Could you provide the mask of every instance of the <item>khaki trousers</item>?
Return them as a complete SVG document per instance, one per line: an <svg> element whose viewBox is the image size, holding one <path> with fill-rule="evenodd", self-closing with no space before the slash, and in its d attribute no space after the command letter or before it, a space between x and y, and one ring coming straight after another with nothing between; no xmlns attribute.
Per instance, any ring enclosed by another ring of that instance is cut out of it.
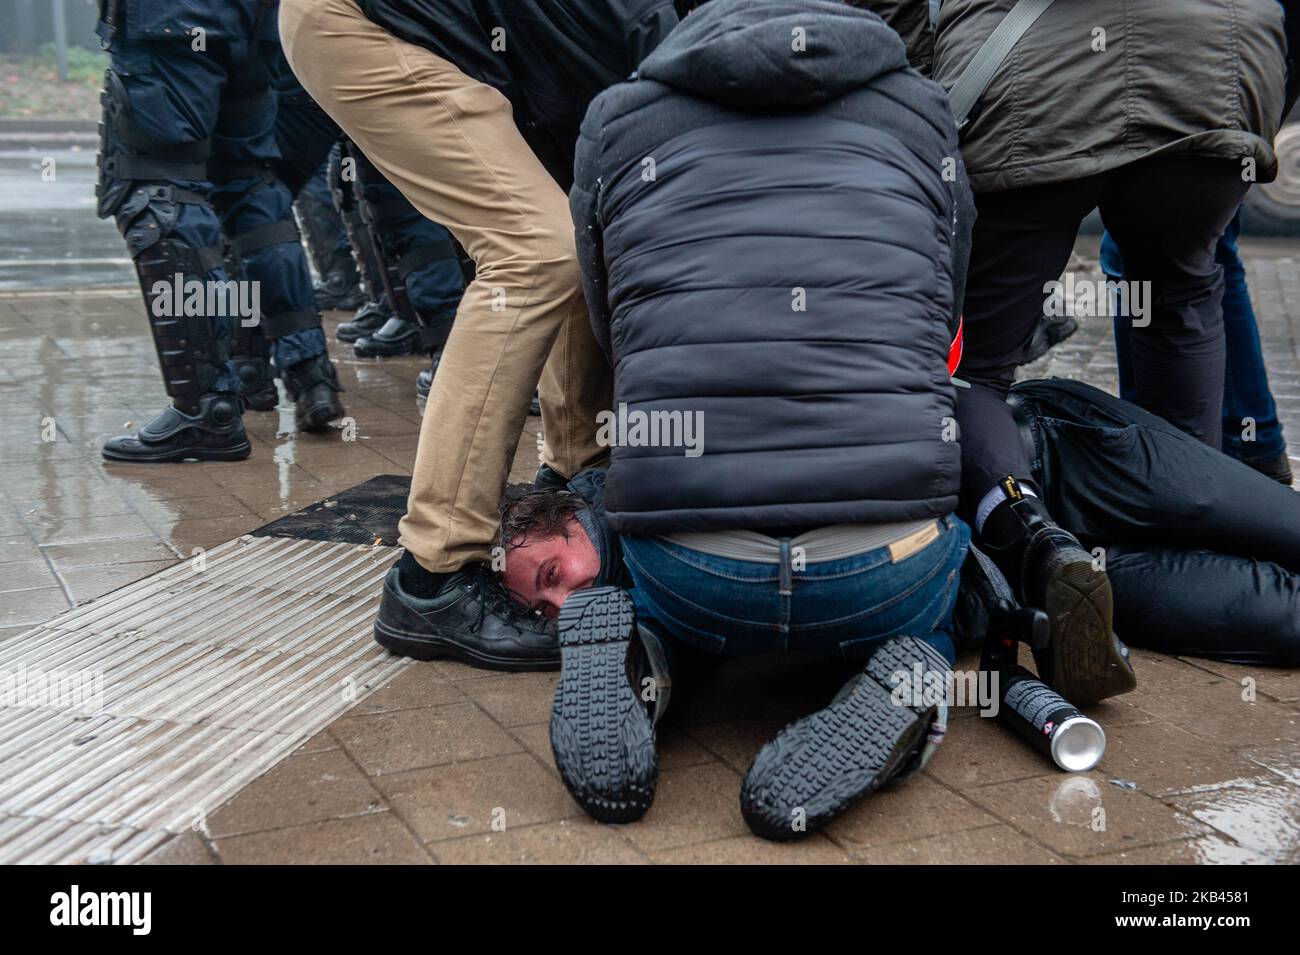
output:
<svg viewBox="0 0 1300 955"><path fill-rule="evenodd" d="M567 198L518 133L507 98L425 49L397 39L364 16L352 0L282 0L279 26L287 59L303 86L381 171L423 214L447 227L477 264L476 278L466 290L439 365L423 418L407 513L400 523L400 541L428 571L447 573L469 561L489 559L499 526L498 509L534 389L539 387L545 443L541 460L568 477L601 461L608 450L596 445L596 414L611 405L611 373L593 338L583 298Z"/></svg>

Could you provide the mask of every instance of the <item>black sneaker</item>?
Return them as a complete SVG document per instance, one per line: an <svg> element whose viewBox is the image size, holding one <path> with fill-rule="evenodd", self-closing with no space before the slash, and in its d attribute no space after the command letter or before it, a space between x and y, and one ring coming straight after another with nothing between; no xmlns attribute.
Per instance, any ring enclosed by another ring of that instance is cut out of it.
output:
<svg viewBox="0 0 1300 955"><path fill-rule="evenodd" d="M569 792L590 816L605 823L628 823L643 817L653 801L658 774L653 724L648 706L640 697L633 681L636 668L629 653L635 631L635 612L629 595L619 588L601 587L575 592L564 601L558 621L561 673L555 694L550 725L550 738L556 765Z"/></svg>
<svg viewBox="0 0 1300 955"><path fill-rule="evenodd" d="M418 598L402 590L400 570L395 565L387 574L374 630L377 643L395 653L421 660L452 658L482 668L512 671L554 670L561 664L554 622L513 603L488 565L475 562L450 575L438 593L432 598Z"/></svg>
<svg viewBox="0 0 1300 955"><path fill-rule="evenodd" d="M379 330L387 321L392 313L384 299L368 301L359 308L351 320L340 323L336 330L336 340L345 343L352 343Z"/></svg>
<svg viewBox="0 0 1300 955"><path fill-rule="evenodd" d="M101 453L106 460L129 463L170 463L190 460L203 461L231 461L247 459L251 449L241 418L240 399L234 395L215 393L199 397L197 410L192 414L172 406L164 409L134 435L114 437L105 442Z"/></svg>
<svg viewBox="0 0 1300 955"><path fill-rule="evenodd" d="M1051 638L1047 648L1033 650L1040 678L1076 705L1088 704L1133 690L1137 684L1126 649L1113 632L1113 600L1108 578L1074 536L1054 523L1040 498L1022 495L1013 487L1014 497L998 505L987 517L980 535L980 546L1004 574L1021 605L1044 610L1050 621Z"/></svg>
<svg viewBox="0 0 1300 955"><path fill-rule="evenodd" d="M320 355L298 363L283 371L281 376L290 395L295 401L295 423L298 430L306 432L322 432L328 430L332 422L344 416L345 410L338 395L343 389L339 382L336 369L327 355Z"/></svg>
<svg viewBox="0 0 1300 955"><path fill-rule="evenodd" d="M951 667L931 646L911 637L894 637L874 652L862 673L849 680L827 707L787 726L762 748L748 771L741 790L741 812L754 833L771 841L789 841L825 827L862 797L904 775L914 774L940 704L924 675L934 670L946 675ZM894 695L901 686L899 674L915 680L916 664L921 664L923 684L895 703Z"/></svg>

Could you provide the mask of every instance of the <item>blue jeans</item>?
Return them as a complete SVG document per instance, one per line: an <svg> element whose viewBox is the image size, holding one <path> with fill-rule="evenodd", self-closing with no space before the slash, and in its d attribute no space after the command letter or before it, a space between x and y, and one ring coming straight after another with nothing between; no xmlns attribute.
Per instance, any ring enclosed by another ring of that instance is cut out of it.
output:
<svg viewBox="0 0 1300 955"><path fill-rule="evenodd" d="M1215 260L1223 269L1225 286L1222 305L1226 355L1224 392L1222 409L1223 427L1222 451L1239 461L1256 461L1276 457L1285 451L1286 445L1269 385L1256 318L1250 299L1244 267L1237 248L1240 220L1239 211L1227 228L1216 249ZM1131 328L1127 320L1117 316L1114 325L1121 398L1133 402L1136 396L1130 335ZM1116 244L1107 233L1102 237L1101 268L1110 278L1123 275L1123 262ZM1244 421L1247 417L1255 422L1254 441L1243 441Z"/></svg>
<svg viewBox="0 0 1300 955"><path fill-rule="evenodd" d="M951 662L955 658L950 625L962 566L970 539L970 529L954 515L941 519L939 536L921 550L893 563L888 546L835 561L808 564L783 574L781 565L734 560L709 555L657 537L622 536L624 559L636 585L632 594L640 619L699 651L728 656L795 650L849 660L865 660L883 640L908 634L930 644Z"/></svg>

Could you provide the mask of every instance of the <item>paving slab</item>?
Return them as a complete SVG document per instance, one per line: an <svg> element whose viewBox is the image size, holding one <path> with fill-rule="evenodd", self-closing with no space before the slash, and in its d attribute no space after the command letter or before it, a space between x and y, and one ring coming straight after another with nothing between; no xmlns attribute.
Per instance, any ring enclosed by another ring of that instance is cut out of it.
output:
<svg viewBox="0 0 1300 955"><path fill-rule="evenodd" d="M806 658L733 661L682 693L659 734L661 779L655 805L638 824L605 827L586 819L560 783L550 750L548 724L555 674L497 674L450 661L396 662L380 676L343 687L329 718L274 741L270 759L203 809L203 828L122 829L111 837L111 857L157 863L562 863L1157 864L1300 862L1300 672L1133 652L1140 691L1086 710L1107 729L1107 756L1093 772L1067 776L973 707L955 712L948 738L920 778L867 799L825 832L786 846L750 836L738 809L740 783L756 751L786 722L824 705L846 676L843 668ZM149 417L165 402L137 291L0 293L0 438L0 657L63 611L98 613L119 589L184 559L203 556L273 520L381 474L407 474L413 466L422 408L412 391L422 358L361 362L333 343L357 439L293 433L291 403L245 417L255 451L247 462L159 467L106 465L98 457L102 439ZM337 594L312 595L308 582L278 605L247 589L249 613L270 613L276 624L222 647L220 621L201 621L175 641L177 661L160 671L159 688L202 687L200 663L212 668L212 687L248 652L248 679L274 687L275 660L330 636L320 607L351 607L363 644L379 576ZM1248 270L1276 395L1288 435L1300 435L1300 268L1295 244L1246 242ZM32 815L38 798L0 803L0 846L26 845L31 860L50 858L60 845L89 844L97 823ZM1109 321L1088 319L1072 339L1023 372L1026 376L1074 373L1112 392L1116 386ZM102 626L111 665L145 667L169 644L154 623L139 637L108 616ZM228 712L212 709L211 693L177 740L236 721L258 697L234 697ZM538 420L529 418L511 466L511 480L530 481L537 464ZM108 717L104 747L141 731L120 714ZM78 631L64 624L50 629L50 654L64 654ZM1095 238L1079 242L1079 270L1095 269ZM41 714L0 712L10 726L39 727ZM110 696L117 708L151 702L138 694ZM310 622L293 624L293 603L304 607ZM327 333L346 316L331 313ZM37 754L17 768L42 766Z"/></svg>

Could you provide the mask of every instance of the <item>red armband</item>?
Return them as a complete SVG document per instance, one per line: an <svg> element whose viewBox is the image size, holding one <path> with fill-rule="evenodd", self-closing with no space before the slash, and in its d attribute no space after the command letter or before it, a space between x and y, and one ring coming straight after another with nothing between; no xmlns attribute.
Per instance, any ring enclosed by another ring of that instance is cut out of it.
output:
<svg viewBox="0 0 1300 955"><path fill-rule="evenodd" d="M958 329L950 347L947 362L948 371L950 376L954 376L961 362L963 347L963 318L959 317Z"/></svg>

